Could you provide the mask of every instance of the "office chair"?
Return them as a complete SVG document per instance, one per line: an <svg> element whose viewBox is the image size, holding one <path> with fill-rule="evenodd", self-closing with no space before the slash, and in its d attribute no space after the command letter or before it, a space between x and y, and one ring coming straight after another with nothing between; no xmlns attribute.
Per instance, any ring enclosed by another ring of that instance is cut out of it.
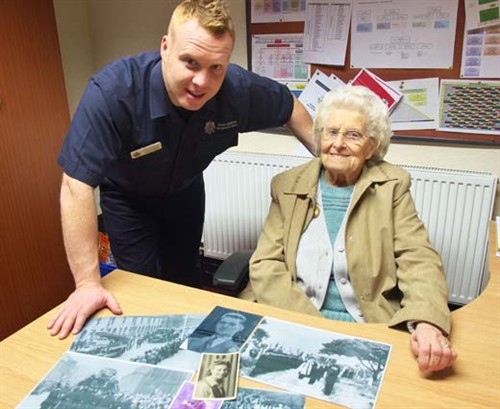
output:
<svg viewBox="0 0 500 409"><path fill-rule="evenodd" d="M232 254L221 263L214 273L212 280L212 284L215 289L220 290L226 294L236 297L245 287L249 280L249 260L253 253L253 250L238 250Z"/></svg>

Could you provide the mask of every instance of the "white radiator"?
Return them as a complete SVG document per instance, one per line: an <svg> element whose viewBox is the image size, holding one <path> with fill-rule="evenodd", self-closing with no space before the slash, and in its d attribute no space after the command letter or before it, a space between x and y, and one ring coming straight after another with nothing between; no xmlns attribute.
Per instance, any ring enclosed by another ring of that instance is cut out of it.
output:
<svg viewBox="0 0 500 409"><path fill-rule="evenodd" d="M432 243L442 256L450 292L449 301L458 304L466 304L477 296L482 289L483 281L487 275L488 225L491 218L497 182L496 176L490 173L442 169L401 165L412 174L412 192L418 211L428 230ZM205 256L223 260L236 250L255 248L270 202L270 181L274 175L294 166L307 162L310 158L291 156L227 151L217 157L205 171L205 178L207 202L203 240Z"/></svg>

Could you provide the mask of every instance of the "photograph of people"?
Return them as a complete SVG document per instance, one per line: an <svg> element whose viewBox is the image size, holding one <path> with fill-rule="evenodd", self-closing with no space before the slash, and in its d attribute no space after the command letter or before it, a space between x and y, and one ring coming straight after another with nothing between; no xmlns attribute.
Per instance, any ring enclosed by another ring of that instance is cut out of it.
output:
<svg viewBox="0 0 500 409"><path fill-rule="evenodd" d="M185 0L179 2L170 18L166 34L161 37L158 51L124 57L109 64L91 77L75 112L57 160L63 172L60 194L62 229L68 262L75 281L75 290L48 323L49 333L62 339L79 332L88 318L98 310L108 308L114 315L123 313L117 299L102 285L98 259L98 228L95 192L98 187L103 224L111 245L111 251L118 267L127 271L198 288L203 286L199 255L205 209L205 193L203 172L215 157L238 142L238 134L286 125L311 153L314 149L311 115L284 84L258 75L230 62L235 42L235 29L229 7L232 2L221 0Z"/></svg>
<svg viewBox="0 0 500 409"><path fill-rule="evenodd" d="M247 319L242 313L236 312L226 312L218 318L212 330L195 330L194 334L188 338L187 349L198 352L221 353L238 352L243 343L243 338L234 338L244 330ZM202 331L202 336L197 335Z"/></svg>
<svg viewBox="0 0 500 409"><path fill-rule="evenodd" d="M238 366L238 354L233 354L225 357L212 354L203 354L197 380L192 398L199 399L227 399L234 398L236 394L237 374Z"/></svg>
<svg viewBox="0 0 500 409"><path fill-rule="evenodd" d="M419 217L410 190L411 178L407 171L384 160L392 134L387 106L378 96L365 87L348 85L329 92L319 105L313 131L318 149L317 158L275 176L271 183L271 205L255 251L250 261L250 281L239 297L258 302L336 320L387 323L390 327L407 329L410 333L411 350L417 359L419 369L424 373L443 370L451 366L458 357L448 338L451 328L447 285L440 255L431 246L426 229Z"/></svg>

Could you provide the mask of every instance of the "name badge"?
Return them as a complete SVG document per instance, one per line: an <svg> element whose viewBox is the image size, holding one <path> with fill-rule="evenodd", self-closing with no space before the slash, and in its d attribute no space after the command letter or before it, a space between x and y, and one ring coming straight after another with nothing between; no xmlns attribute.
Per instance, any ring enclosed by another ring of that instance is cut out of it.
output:
<svg viewBox="0 0 500 409"><path fill-rule="evenodd" d="M161 142L156 142L154 143L149 145L130 152L130 155L132 159L136 159L162 149L162 146Z"/></svg>

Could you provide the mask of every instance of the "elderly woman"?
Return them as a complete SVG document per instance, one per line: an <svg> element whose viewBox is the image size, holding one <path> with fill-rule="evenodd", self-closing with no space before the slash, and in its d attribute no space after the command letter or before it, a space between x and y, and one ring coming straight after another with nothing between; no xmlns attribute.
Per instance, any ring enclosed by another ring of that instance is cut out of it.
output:
<svg viewBox="0 0 500 409"><path fill-rule="evenodd" d="M360 322L385 322L391 327L405 326L411 333L411 348L418 360L420 370L424 372L442 370L452 365L457 356L447 338L451 328L450 314L447 303L447 286L440 256L430 245L427 232L417 213L410 191L410 176L407 171L383 161L392 135L387 107L374 93L364 87L348 86L329 92L319 106L313 127L320 157L273 177L271 184L272 203L255 251L250 261L250 283L239 297L262 303L337 320Z"/></svg>

